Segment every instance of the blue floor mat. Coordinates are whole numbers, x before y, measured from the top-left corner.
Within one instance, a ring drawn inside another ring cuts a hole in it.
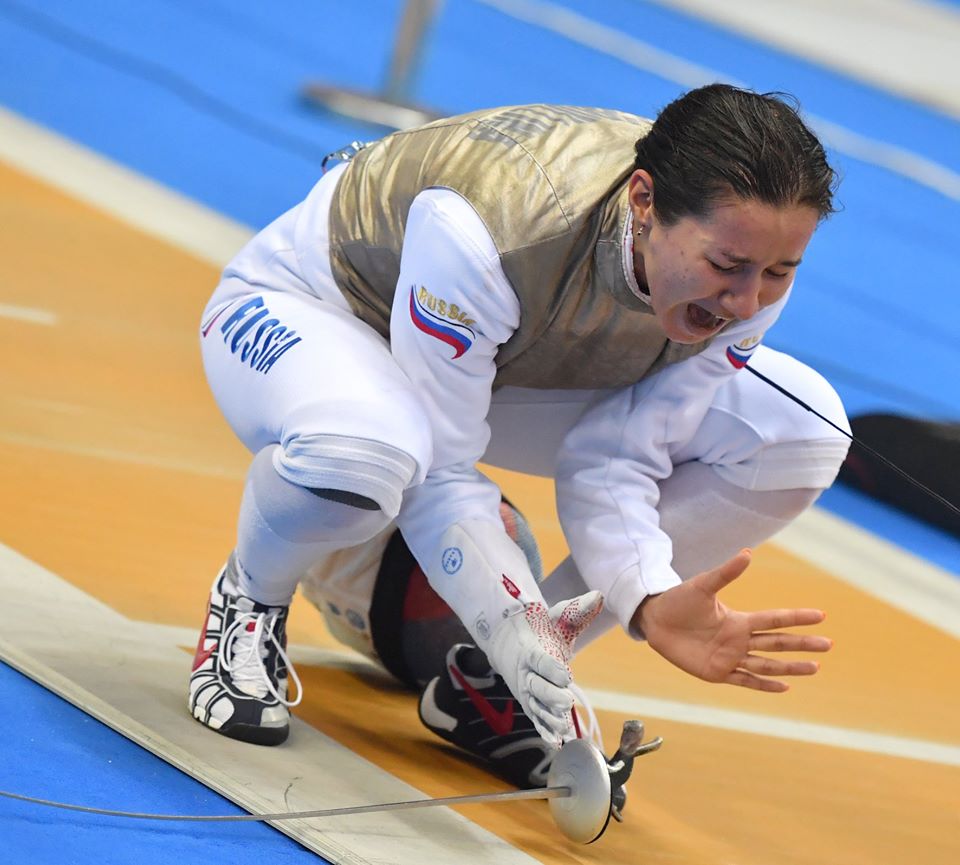
[[[94,807],[150,813],[206,814],[243,814],[242,810],[213,791],[1,662],[0,685],[8,708],[0,757],[0,790]],[[277,865],[322,865],[324,860],[265,823],[169,823],[82,814],[0,798],[0,837],[3,841],[2,861],[11,865],[122,865],[165,862],[179,865],[242,862],[251,857]]]

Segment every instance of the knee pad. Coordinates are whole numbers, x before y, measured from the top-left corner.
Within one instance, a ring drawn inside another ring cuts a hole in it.
[[[418,465],[414,457],[391,445],[370,439],[328,434],[314,434],[295,437],[273,451],[273,466],[280,477],[301,487],[318,491],[317,495],[330,501],[337,497],[329,491],[337,491],[373,501],[388,519],[394,519],[399,512],[403,493],[417,475]],[[347,502],[349,497],[340,497],[341,502]]]
[[[248,488],[252,493],[258,519],[262,521],[271,532],[283,540],[294,544],[307,545],[335,543],[342,547],[364,543],[387,526],[391,520],[379,507],[369,508],[358,507],[346,501],[320,497],[312,491],[287,480],[276,471],[275,462],[281,447],[274,445],[259,451],[249,472]]]

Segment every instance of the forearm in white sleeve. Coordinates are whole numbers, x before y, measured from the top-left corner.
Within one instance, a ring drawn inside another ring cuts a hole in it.
[[[417,196],[408,215],[397,291],[391,317],[391,348],[398,363],[410,379],[423,404],[433,432],[434,458],[423,483],[406,491],[399,524],[407,542],[434,588],[472,631],[484,616],[501,615],[504,607],[541,599],[540,592],[523,556],[504,531],[499,514],[500,490],[474,468],[489,443],[488,413],[499,345],[511,337],[519,322],[519,302],[502,269],[496,247],[479,217],[464,199],[448,189],[428,189]],[[441,555],[446,547],[474,550],[461,569]],[[522,598],[510,597],[500,581],[508,572]]]
[[[626,629],[642,599],[681,583],[672,566],[672,543],[658,523],[659,483],[673,473],[672,453],[695,433],[710,406],[716,390],[742,367],[782,309],[789,294],[744,323],[740,321],[723,332],[700,354],[664,369],[632,387],[622,389],[587,412],[567,436],[558,457],[556,485],[558,514],[573,557],[588,587],[602,592],[609,609]]]

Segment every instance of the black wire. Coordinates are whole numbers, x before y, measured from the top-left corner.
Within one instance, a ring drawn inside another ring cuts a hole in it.
[[[768,345],[806,363],[832,381],[841,381],[847,385],[872,394],[882,393],[888,401],[892,400],[914,412],[934,413],[940,416],[952,416],[956,412],[957,404],[923,395],[892,383],[887,379],[875,377],[837,362],[836,358],[819,355],[810,351],[807,346],[797,347],[773,338]]]
[[[747,364],[745,369],[799,405],[819,418],[851,440],[855,444],[879,460],[885,465],[912,484],[945,506],[960,517],[960,508],[956,505],[915,478],[883,455],[830,420],[799,398],[777,383],[751,367]]]

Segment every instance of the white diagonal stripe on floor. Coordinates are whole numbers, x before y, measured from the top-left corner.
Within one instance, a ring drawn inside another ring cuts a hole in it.
[[[0,317],[38,325],[53,326],[58,323],[58,316],[50,311],[38,308],[6,304],[0,304]]]

